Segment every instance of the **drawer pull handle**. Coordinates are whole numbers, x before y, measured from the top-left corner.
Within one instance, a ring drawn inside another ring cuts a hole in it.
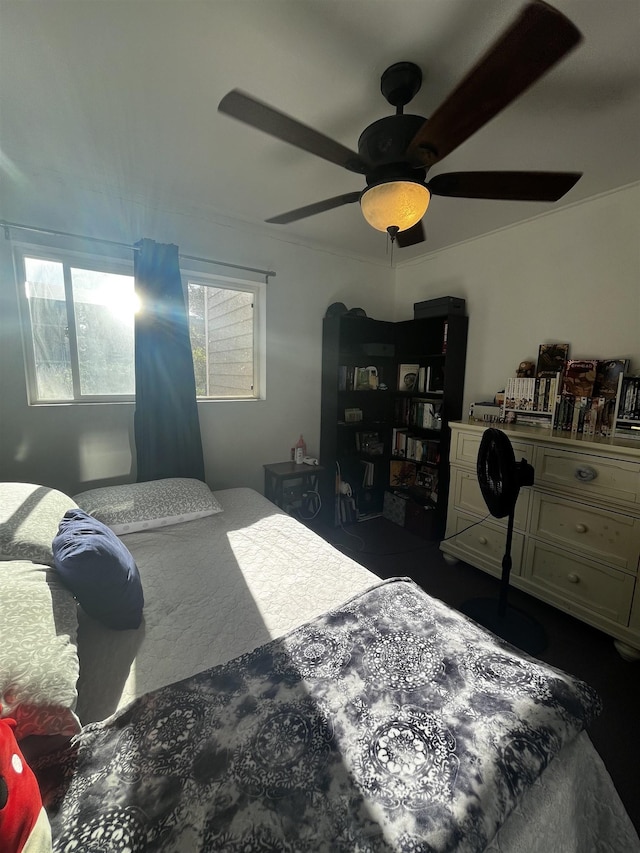
[[[486,537],[482,536],[480,536],[478,540],[481,545],[486,545],[488,540],[487,539]]]
[[[586,525],[582,523],[576,523],[575,528],[575,530],[579,533],[586,533],[588,529]]]
[[[589,466],[582,466],[577,468],[574,475],[576,479],[582,482],[590,482],[596,479],[598,475],[597,470]]]
[[[568,574],[567,578],[570,583],[575,584],[579,583],[580,579],[578,575],[574,573],[569,573],[571,574]]]

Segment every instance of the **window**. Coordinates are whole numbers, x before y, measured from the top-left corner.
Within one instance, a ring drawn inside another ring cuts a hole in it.
[[[17,254],[24,325],[26,370],[30,403],[95,402],[133,400],[135,392],[134,355],[134,318],[137,305],[131,262],[30,247],[20,247]],[[261,355],[264,285],[183,271],[198,399],[256,399],[265,385],[260,380],[263,361]]]
[[[256,341],[259,336],[259,320],[260,286],[247,283],[233,285],[230,279],[223,283],[221,279],[184,275],[183,279],[187,284],[190,335],[196,382],[196,391],[198,398],[231,399],[254,398],[259,396],[259,361],[257,357]]]

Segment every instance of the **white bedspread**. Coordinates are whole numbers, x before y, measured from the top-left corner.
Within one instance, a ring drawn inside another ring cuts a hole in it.
[[[375,584],[380,579],[344,555],[253,490],[242,488],[215,492],[225,511],[205,518],[154,530],[123,535],[122,539],[136,560],[145,593],[144,622],[139,631],[115,632],[81,617],[79,648],[81,660],[78,713],[83,723],[99,720],[143,694],[233,658],[287,632]]]
[[[138,564],[145,595],[144,623],[138,631],[115,632],[81,616],[79,647],[81,666],[78,713],[83,723],[102,719],[140,695],[229,660],[291,630],[376,584],[380,580],[249,488],[215,492],[225,510],[218,515],[148,532],[132,533],[122,537]],[[640,853],[639,839],[616,793],[610,775],[584,732],[552,762],[490,845],[488,853]]]

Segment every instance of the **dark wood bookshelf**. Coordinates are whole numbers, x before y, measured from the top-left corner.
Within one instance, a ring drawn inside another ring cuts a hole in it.
[[[429,538],[437,538],[444,533],[449,482],[450,421],[461,419],[462,411],[468,324],[468,317],[456,314],[395,322],[348,316],[326,318],[323,322],[323,348],[320,458],[324,471],[321,479],[322,519],[325,524],[337,526],[341,523],[340,502],[350,498],[358,518],[367,518],[383,511],[385,495],[390,489],[407,497],[408,505],[431,505],[436,514],[430,513]],[[428,491],[415,484],[403,488],[390,484],[390,463],[393,459],[414,462],[394,453],[392,438],[394,427],[405,427],[413,438],[439,442],[439,461],[415,461],[416,468],[437,469],[438,488],[434,502]],[[398,421],[398,400],[433,403],[439,412],[438,429]],[[437,376],[438,390],[405,390],[398,387],[400,365],[413,365],[430,369],[430,376]],[[376,367],[377,387],[369,390],[355,390],[350,387],[354,368]],[[378,433],[383,451],[372,454],[357,446],[356,435],[363,432]],[[346,421],[346,409],[361,411],[361,421]],[[340,482],[350,484],[351,496],[341,496],[338,488]],[[363,480],[368,471],[368,484]]]

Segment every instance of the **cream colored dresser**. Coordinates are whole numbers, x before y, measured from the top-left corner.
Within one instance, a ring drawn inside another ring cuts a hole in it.
[[[610,438],[585,438],[554,433],[547,430],[498,424],[511,440],[517,462],[523,457],[535,468],[534,486],[520,489],[514,520],[511,584],[612,635],[619,653],[627,660],[640,660],[640,583],[638,579],[640,551],[640,442]],[[476,463],[480,442],[487,424],[452,422],[450,461],[451,471],[446,536],[461,534],[440,544],[448,561],[458,559],[500,577],[507,520],[490,517],[471,527],[489,514],[477,480]]]

